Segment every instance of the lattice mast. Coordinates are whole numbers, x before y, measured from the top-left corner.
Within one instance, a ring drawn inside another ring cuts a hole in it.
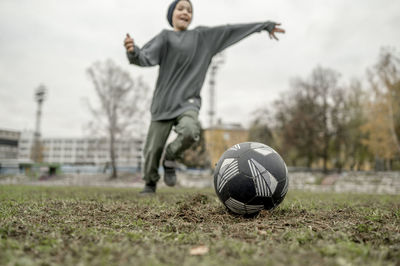
[[[218,69],[221,65],[225,62],[224,55],[220,53],[215,56],[212,62],[210,71],[209,86],[209,109],[208,113],[209,117],[209,126],[210,128],[214,126],[215,124],[216,107],[216,103],[215,98],[216,100],[215,89],[215,84],[216,84],[215,80]]]
[[[35,91],[34,98],[35,96],[35,101],[37,102],[36,121],[36,123],[34,137],[33,158],[34,162],[40,162],[41,160],[41,147],[40,143],[41,133],[40,127],[41,123],[42,110],[42,106],[46,96],[46,89],[44,85],[40,85]]]

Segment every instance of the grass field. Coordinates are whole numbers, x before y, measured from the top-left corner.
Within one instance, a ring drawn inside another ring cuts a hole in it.
[[[177,188],[160,190],[156,196],[141,197],[136,189],[57,187],[7,186],[0,186],[0,265],[52,265],[56,264],[77,265],[400,265],[400,196],[314,193],[291,191],[280,207],[271,212],[263,211],[257,217],[247,218],[229,214],[218,200],[212,189],[202,190]]]

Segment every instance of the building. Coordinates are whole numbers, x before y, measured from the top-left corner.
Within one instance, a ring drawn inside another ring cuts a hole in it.
[[[11,130],[0,129],[0,173],[7,173],[11,172],[13,173],[18,171],[18,141],[20,137],[20,132]]]
[[[239,124],[224,124],[220,123],[215,126],[205,129],[204,134],[207,150],[210,157],[211,162],[211,166],[214,168],[220,157],[227,149],[234,145],[239,143],[248,141],[248,130],[244,128]]]
[[[1,161],[8,160],[17,160],[18,156],[18,141],[20,137],[20,133],[16,131],[7,130],[3,129],[0,129],[0,159]]]
[[[19,142],[18,147],[18,159],[19,163],[27,164],[31,164],[33,163],[32,156],[32,151],[35,139],[34,138],[34,132],[32,131],[22,131],[20,134]]]
[[[42,140],[43,161],[49,163],[55,163],[65,165],[97,165],[104,166],[110,164],[111,160],[110,155],[110,143],[106,139],[92,138],[46,138]],[[140,167],[141,162],[142,144],[142,140],[133,139],[127,140],[117,141],[115,149],[117,166],[122,167]]]
[[[43,138],[40,143],[41,155],[41,163],[51,165],[87,165],[98,166],[102,168],[109,166],[111,162],[110,153],[110,144],[106,139],[96,138]],[[140,168],[142,155],[142,149],[143,141],[140,139],[131,139],[129,140],[117,141],[115,149],[116,153],[116,162],[118,167]],[[32,157],[34,142],[34,131],[24,131],[14,136],[13,140],[1,141],[5,143],[12,143],[13,147],[14,161],[21,166],[25,166],[34,164]],[[2,149],[10,149],[10,144]],[[4,155],[2,151],[0,157]]]

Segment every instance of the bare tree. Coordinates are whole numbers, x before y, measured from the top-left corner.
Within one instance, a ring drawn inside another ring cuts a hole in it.
[[[339,74],[335,71],[331,69],[318,66],[313,71],[311,75],[308,79],[297,78],[292,81],[290,90],[279,100],[275,102],[276,112],[275,118],[278,126],[279,134],[283,138],[282,147],[284,154],[290,154],[294,163],[299,159],[305,159],[307,167],[311,167],[317,158],[322,158],[324,171],[327,172],[327,164],[330,158],[329,149],[333,133],[331,112],[334,93],[338,91],[338,80]]]
[[[330,159],[329,148],[330,144],[333,134],[332,123],[331,110],[334,104],[332,96],[339,90],[338,83],[339,73],[331,69],[318,66],[318,67],[314,69],[312,73],[311,78],[306,86],[310,86],[312,90],[316,92],[316,102],[319,107],[318,113],[321,120],[321,125],[320,129],[321,137],[321,148],[320,155],[323,161],[323,168],[324,172],[327,172],[327,163]]]
[[[367,146],[363,144],[366,137],[361,128],[366,124],[367,120],[365,112],[366,93],[362,88],[361,82],[359,80],[353,79],[350,83],[334,91],[332,95],[332,105],[330,114],[333,134],[332,145],[330,149],[331,157],[334,157],[334,165],[339,171],[347,164],[352,170],[357,167],[359,170],[362,165],[370,156]]]
[[[98,97],[99,103],[98,108],[94,107],[87,101],[88,106],[93,116],[93,119],[88,126],[92,134],[108,139],[112,171],[111,178],[117,178],[116,155],[116,144],[119,139],[130,137],[136,133],[136,137],[142,135],[145,121],[144,117],[149,103],[148,95],[149,89],[140,78],[133,80],[129,73],[117,66],[111,59],[104,62],[96,62],[86,70],[93,84]]]

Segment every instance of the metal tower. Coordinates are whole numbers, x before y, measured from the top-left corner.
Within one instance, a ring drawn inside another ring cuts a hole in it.
[[[208,113],[209,117],[209,125],[210,129],[214,124],[214,120],[216,112],[215,99],[215,78],[218,68],[225,62],[224,55],[221,53],[215,56],[212,62],[211,67],[209,83],[210,90],[209,93],[209,104],[210,104]]]
[[[40,162],[41,160],[41,149],[40,140],[41,136],[40,129],[41,119],[42,109],[42,105],[45,99],[46,94],[46,90],[45,86],[41,84],[35,91],[34,97],[38,105],[36,115],[36,124],[34,136],[34,137],[33,158],[34,162]]]

